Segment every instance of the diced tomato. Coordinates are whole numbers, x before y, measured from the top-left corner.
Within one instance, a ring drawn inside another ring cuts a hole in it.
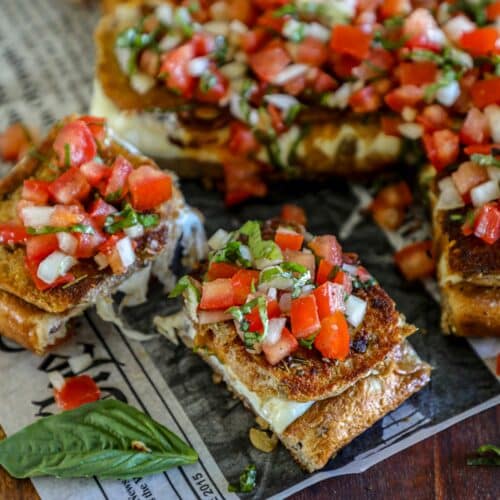
[[[389,51],[379,47],[372,47],[367,58],[362,61],[352,72],[355,77],[363,81],[374,80],[380,81],[381,76],[390,71],[393,67],[395,63],[395,58]]]
[[[350,275],[346,272],[342,270],[339,270],[336,274],[333,280],[333,283],[341,285],[343,287],[345,294],[350,294],[352,291],[352,279]]]
[[[316,256],[327,260],[330,264],[340,266],[342,263],[342,249],[335,236],[331,235],[324,235],[322,236],[316,236],[309,242],[308,247],[313,251]]]
[[[234,297],[234,301],[236,305],[241,305],[245,303],[249,294],[251,293],[253,286],[256,287],[258,283],[259,279],[259,272],[254,270],[239,269],[231,278],[233,289]]]
[[[338,24],[333,27],[330,43],[330,48],[335,52],[349,55],[359,60],[363,60],[368,55],[372,39],[372,35],[364,32],[361,28],[354,26]]]
[[[312,90],[316,93],[320,94],[331,91],[337,88],[338,84],[336,80],[326,72],[319,69],[315,68],[315,74],[312,85]]]
[[[117,242],[124,237],[124,233],[120,232],[112,235],[106,239],[106,241],[99,245],[98,250],[98,251],[107,256],[110,256],[113,251],[115,248]]]
[[[422,88],[414,85],[405,85],[395,89],[387,94],[384,99],[386,103],[393,111],[401,112],[405,106],[412,107],[416,106],[424,97],[424,92]]]
[[[256,22],[257,26],[267,30],[273,34],[277,33],[281,33],[286,19],[284,16],[275,16],[273,11],[266,11],[260,16],[259,16]]]
[[[433,104],[425,107],[422,112],[417,118],[416,121],[421,124],[424,128],[426,132],[433,132],[445,128],[449,127],[449,116],[447,112],[443,106],[437,104]]]
[[[306,77],[303,74],[297,77],[290,80],[283,85],[284,92],[295,97],[303,92],[307,85]]]
[[[133,170],[133,166],[127,159],[120,155],[114,161],[111,167],[111,173],[108,178],[102,191],[103,196],[109,200],[116,201],[124,198],[128,191],[127,179],[130,182],[129,176]]]
[[[383,0],[382,4],[380,7],[380,13],[383,19],[387,19],[396,16],[407,14],[411,11],[411,5],[409,0]]]
[[[347,79],[352,77],[354,73],[353,72],[355,68],[359,67],[360,63],[359,59],[352,56],[352,55],[341,53],[334,52],[330,54],[330,60],[333,68],[334,73],[340,78]]]
[[[457,160],[459,152],[459,139],[458,135],[447,129],[443,129],[430,134],[424,134],[423,139],[425,150],[428,158],[432,164],[438,171],[443,169]]]
[[[318,286],[321,285],[329,280],[332,272],[335,266],[326,260],[325,259],[321,259],[319,264],[317,273],[316,278],[316,283]]]
[[[48,190],[52,198],[59,203],[68,204],[83,200],[90,194],[91,187],[84,176],[77,167],[73,167],[65,172],[48,186]]]
[[[14,123],[6,129],[0,135],[0,156],[6,161],[17,161],[27,149],[31,142],[30,134],[24,126],[20,123]]]
[[[79,120],[83,121],[88,127],[94,138],[98,143],[103,144],[107,134],[106,127],[106,120],[105,118],[87,115],[79,117]]]
[[[471,94],[472,100],[475,106],[481,109],[490,104],[496,104],[500,103],[500,77],[493,77],[485,80],[476,81],[471,88]]]
[[[290,314],[291,327],[293,335],[298,338],[302,338],[307,337],[316,332],[321,327],[318,312],[315,295],[311,294],[306,296],[297,298],[292,300]]]
[[[296,205],[292,204],[284,204],[281,210],[280,219],[284,221],[284,222],[295,223],[305,226],[307,223],[307,218],[304,209]]]
[[[275,131],[279,134],[285,130],[286,128],[281,110],[272,104],[268,104],[267,109],[272,125]]]
[[[389,206],[375,199],[369,208],[373,218],[377,225],[388,230],[394,230],[400,227],[404,221],[405,215],[405,210],[399,207]]]
[[[36,204],[42,205],[46,205],[48,201],[49,197],[49,182],[40,180],[29,179],[24,181],[21,195],[22,199],[34,202]]]
[[[78,241],[77,248],[75,253],[75,257],[79,259],[82,258],[90,258],[94,256],[97,252],[98,248],[106,242],[106,236],[100,231],[95,227],[93,227],[94,231],[92,234],[82,233],[74,233],[74,235]]]
[[[188,42],[162,55],[162,61],[159,74],[165,81],[166,86],[171,90],[187,98],[192,97],[195,87],[196,81],[194,77],[190,75],[188,68],[188,64],[195,56],[194,44]]]
[[[148,165],[143,165],[132,171],[128,178],[128,183],[133,207],[137,210],[142,211],[154,209],[171,198],[172,194],[172,179],[170,175]]]
[[[327,44],[316,38],[312,37],[307,37],[297,45],[297,49],[294,58],[296,62],[306,64],[313,67],[318,67],[323,65],[327,61],[329,53]]]
[[[456,171],[451,174],[452,178],[457,189],[462,196],[467,195],[472,188],[488,180],[489,178],[487,170],[483,167],[471,161],[462,163]]]
[[[213,35],[205,31],[195,32],[191,40],[193,44],[194,50],[194,54],[196,57],[200,56],[204,56],[214,51],[216,47],[215,39]]]
[[[288,249],[291,250],[300,250],[304,239],[303,235],[292,230],[287,229],[283,228],[279,228],[276,232],[274,240],[280,248],[284,251]]]
[[[469,110],[460,130],[460,138],[461,142],[469,145],[474,144],[481,144],[487,142],[489,138],[489,125],[487,117],[478,109],[473,107]]]
[[[492,202],[484,205],[480,208],[474,222],[474,235],[491,245],[495,243],[500,237],[500,206],[498,202]]]
[[[263,10],[272,9],[280,7],[289,3],[290,3],[290,0],[253,0],[253,3]]]
[[[318,314],[320,321],[331,315],[338,310],[344,310],[344,299],[345,291],[341,285],[327,281],[313,291],[314,297],[315,295],[318,310]]]
[[[28,261],[34,262],[38,265],[39,262],[59,248],[58,240],[56,234],[47,234],[45,235],[29,236],[26,242],[26,254]]]
[[[89,208],[88,213],[92,220],[99,226],[103,226],[107,216],[117,212],[116,208],[109,204],[99,197],[93,201]]]
[[[160,55],[157,51],[150,49],[146,49],[141,52],[139,59],[139,67],[142,72],[151,76],[155,78],[158,74],[160,64]]]
[[[0,244],[12,244],[25,243],[28,236],[26,230],[23,225],[10,222],[0,223]]]
[[[79,375],[65,380],[65,383],[62,388],[58,390],[54,390],[54,395],[56,403],[62,410],[71,410],[79,407],[85,404],[100,400],[100,390],[95,381],[89,375]]]
[[[445,37],[439,28],[432,14],[428,9],[422,7],[416,9],[405,19],[403,29],[403,34],[407,39],[405,47],[427,49],[433,51],[439,51],[445,42]]]
[[[202,295],[199,308],[205,310],[226,309],[234,305],[234,294],[231,279],[225,279],[221,278],[213,281],[203,283],[202,288]]]
[[[85,221],[86,215],[80,205],[56,205],[53,213],[50,218],[50,225],[57,227],[65,227],[73,225],[82,223]]]
[[[81,165],[80,170],[87,180],[90,185],[96,188],[103,180],[108,178],[111,174],[111,168],[106,165],[94,161],[90,161]]]
[[[311,277],[314,277],[315,275],[316,260],[314,254],[309,252],[294,250],[290,250],[286,249],[283,254],[286,262],[290,262],[298,264],[305,267],[310,273]]]
[[[238,121],[233,121],[230,126],[230,139],[228,145],[229,149],[233,154],[245,156],[255,152],[258,150],[260,146],[251,129],[244,124]]]
[[[330,316],[322,320],[320,330],[314,341],[314,345],[323,356],[330,359],[337,359],[342,361],[349,355],[349,346],[350,340],[348,326],[344,314],[340,311],[336,311]]]
[[[238,160],[223,164],[225,179],[225,202],[227,206],[232,206],[254,196],[261,197],[266,195],[267,191],[267,187],[260,177],[260,166],[254,162]]]
[[[77,167],[91,160],[96,156],[97,148],[94,138],[87,124],[81,120],[75,120],[63,126],[57,135],[53,145],[53,148],[58,157],[59,165],[67,167]]]
[[[279,45],[268,45],[259,51],[251,54],[248,61],[251,68],[257,75],[262,80],[266,82],[270,82],[292,61],[289,55],[283,47]]]
[[[395,136],[400,136],[399,127],[402,123],[404,123],[402,119],[398,116],[383,115],[381,118],[381,127],[383,132],[388,135]]]
[[[209,69],[210,75],[208,79],[209,84],[204,83],[204,76],[201,77],[195,90],[194,98],[205,103],[218,103],[227,93],[229,86],[229,82],[223,74],[215,68]]]
[[[483,27],[470,31],[465,32],[461,35],[459,43],[460,47],[470,53],[471,55],[476,57],[481,56],[486,56],[491,54],[495,54],[499,52],[499,47],[496,46],[499,39],[498,31],[496,27],[491,26],[489,27]]]
[[[381,106],[382,102],[381,98],[375,91],[373,86],[369,85],[351,94],[349,100],[349,104],[354,112],[359,113],[366,113],[375,111]]]
[[[396,265],[407,280],[411,281],[431,276],[435,270],[435,263],[431,253],[432,251],[432,241],[423,241],[417,243],[411,244],[396,252],[394,256]]]
[[[267,360],[273,366],[279,363],[283,359],[290,355],[297,350],[299,345],[297,340],[285,326],[281,333],[280,339],[276,343],[272,344],[264,342],[262,346],[262,349]]]
[[[249,325],[248,330],[252,332],[262,333],[264,331],[264,327],[261,320],[259,312],[258,307],[256,307],[251,310],[251,312],[245,315],[245,319],[247,320]],[[279,317],[281,313],[278,302],[275,300],[268,300],[267,305],[267,313],[268,319],[271,319]]]
[[[207,280],[212,281],[216,279],[223,278],[231,278],[241,269],[236,265],[224,262],[212,262],[209,266],[206,277]]]
[[[399,77],[402,85],[412,85],[421,86],[435,82],[438,69],[435,63],[428,61],[424,61],[420,62],[404,62],[399,65]]]
[[[237,20],[243,23],[248,26],[252,24],[255,19],[256,11],[254,6],[252,0],[232,0],[227,4],[228,14],[228,18],[232,20]]]
[[[464,148],[464,152],[468,155],[477,154],[492,154],[493,149],[494,150],[500,150],[500,144],[485,144],[483,145],[479,144],[480,145],[476,144],[477,145],[472,145]]]
[[[240,45],[244,52],[249,53],[253,53],[257,51],[263,47],[270,39],[270,35],[268,31],[260,27],[256,27],[255,29],[248,31],[240,36]]]
[[[486,10],[487,18],[490,21],[495,21],[499,16],[500,18],[500,1],[498,1],[490,4],[486,6]]]

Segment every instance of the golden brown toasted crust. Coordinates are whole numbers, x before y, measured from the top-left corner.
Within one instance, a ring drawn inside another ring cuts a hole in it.
[[[464,336],[500,336],[500,287],[486,287],[463,282],[453,285],[446,285],[441,288],[442,300],[442,328],[444,332]]]
[[[437,195],[437,187],[435,183],[431,187],[430,198],[432,210],[432,217],[434,254],[437,262],[438,281],[441,293],[441,326],[445,333],[467,336],[500,336],[500,240],[491,246],[473,235],[465,237],[461,230],[462,222],[452,220],[450,214],[465,216],[467,208],[444,211],[436,211]]]
[[[137,261],[122,275],[113,275],[109,269],[100,272],[92,260],[81,260],[72,270],[77,282],[67,288],[59,287],[42,292],[36,288],[25,265],[25,249],[18,247],[13,249],[6,245],[0,245],[0,289],[8,292],[39,308],[52,313],[63,313],[82,303],[92,303],[98,295],[107,293],[161,252],[168,243],[171,236],[172,225],[177,218],[183,206],[183,197],[174,185],[172,199],[161,208],[161,223],[152,230],[148,230],[143,238],[137,241]],[[47,179],[55,173],[47,167],[41,168],[41,161],[33,156],[27,155],[8,175],[0,180],[0,222],[16,220],[16,204],[20,196],[23,180],[29,177]],[[135,168],[145,164],[156,165],[149,159],[133,154],[113,140],[110,145],[101,152],[104,158],[121,154],[127,158]],[[52,152],[52,144],[60,125],[52,129],[38,150],[40,155],[46,156]],[[66,121],[73,120],[75,116],[67,117]]]
[[[399,406],[408,398],[428,383],[430,379],[430,366],[421,361],[408,343],[396,347],[384,361],[377,366],[378,372],[360,380],[352,387],[338,396],[315,403],[307,412],[292,423],[278,436],[285,447],[289,450],[300,466],[309,472],[322,468],[335,453],[389,412]]]
[[[218,163],[223,163],[228,157],[227,147],[228,125],[232,119],[228,109],[194,102],[177,96],[159,82],[144,94],[139,94],[131,87],[128,75],[122,71],[115,53],[116,36],[131,23],[126,19],[122,20],[116,12],[112,12],[101,19],[95,33],[97,53],[96,78],[101,91],[122,112],[149,114],[153,110],[175,112],[179,125],[176,130],[182,129],[182,141],[177,137],[169,137],[170,142],[181,148],[176,154],[186,161],[181,163],[169,159],[157,160],[160,165],[174,170],[183,177],[222,178],[222,169]],[[391,141],[391,147],[381,146],[378,141],[381,137],[380,118],[379,114],[365,115],[313,106],[301,112],[297,118],[299,125],[307,125],[308,131],[297,151],[296,164],[301,167],[300,176],[314,179],[332,175],[357,177],[384,169],[398,159],[402,143],[398,138],[384,136],[386,141]],[[144,14],[155,2],[136,0],[127,3]],[[269,180],[279,180],[289,175],[279,169],[263,172]],[[144,151],[150,155],[154,151]]]
[[[220,361],[236,373],[248,388],[263,398],[274,397],[298,401],[306,401],[330,398],[340,393],[364,376],[408,335],[415,331],[414,327],[403,322],[392,300],[380,286],[376,285],[366,290],[360,290],[356,294],[368,302],[367,312],[362,326],[352,335],[367,339],[367,350],[362,353],[352,350],[346,361],[325,362],[317,351],[300,347],[293,356],[299,361],[289,363],[285,361],[275,366],[271,366],[262,355],[249,353],[239,338],[232,322],[203,326],[199,328],[194,344],[215,354]]]

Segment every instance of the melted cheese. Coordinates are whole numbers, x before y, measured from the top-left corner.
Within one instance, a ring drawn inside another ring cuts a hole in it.
[[[217,371],[223,375],[224,380],[236,393],[244,398],[256,414],[268,422],[272,430],[280,435],[290,424],[305,413],[316,401],[302,402],[298,402],[274,398],[270,398],[263,400],[238,379],[237,375],[229,368],[220,362],[216,356],[212,355],[208,357],[209,362]]]

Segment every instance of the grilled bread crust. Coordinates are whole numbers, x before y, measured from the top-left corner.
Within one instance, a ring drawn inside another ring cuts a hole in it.
[[[122,71],[115,54],[115,42],[117,35],[131,23],[126,17],[122,18],[117,11],[106,10],[107,14],[100,21],[96,29],[95,36],[97,54],[95,91],[104,96],[121,116],[114,124],[113,117],[109,116],[110,121],[119,134],[124,121],[132,124],[135,116],[140,115],[151,118],[158,112],[172,112],[176,115],[175,137],[165,138],[171,145],[172,152],[167,159],[157,158],[159,165],[174,169],[181,177],[221,178],[223,172],[220,164],[229,158],[226,145],[229,134],[229,124],[232,119],[226,108],[192,102],[170,92],[167,88],[156,85],[143,94],[139,94],[131,87],[128,76]],[[398,138],[381,133],[379,114],[365,115],[317,107],[311,107],[298,115],[298,124],[307,125],[308,132],[297,149],[296,161],[301,168],[300,177],[315,179],[332,175],[355,177],[381,170],[397,162],[401,151],[402,141]],[[127,3],[143,12],[158,2],[133,0]],[[267,170],[264,174],[271,180],[281,180],[287,173]],[[155,156],[154,148],[150,151],[143,145],[142,150],[151,156]],[[182,141],[178,137],[181,131]]]
[[[175,185],[171,200],[163,205],[160,214],[160,223],[153,230],[147,230],[142,238],[137,240],[137,260],[123,275],[113,275],[109,269],[99,271],[94,263],[89,261],[81,261],[71,269],[77,281],[67,288],[59,287],[45,291],[40,291],[34,286],[24,262],[25,258],[25,250],[19,247],[14,249],[5,245],[0,245],[0,289],[16,296],[28,303],[44,311],[59,314],[66,313],[76,306],[93,303],[99,295],[108,294],[128,277],[163,251],[172,239],[176,239],[175,222],[184,206],[183,196]],[[33,156],[27,155],[13,169],[6,177],[0,180],[0,222],[16,220],[16,204],[20,197],[23,181],[30,177],[43,179],[54,173],[41,166],[41,161]],[[113,157],[120,154],[127,158],[135,168],[143,164],[156,165],[149,159],[132,153],[117,142],[113,141],[102,151],[103,157]],[[53,141],[60,127],[56,125],[48,135],[38,150],[39,155],[50,155]],[[74,116],[66,118],[65,122],[77,118]]]
[[[361,290],[355,293],[368,302],[367,311],[362,326],[354,333],[353,338],[366,339],[366,352],[353,352],[345,361],[325,362],[318,352],[301,347],[294,355],[302,361],[297,363],[272,366],[261,355],[249,353],[238,336],[233,324],[229,322],[199,326],[195,341],[195,346],[216,355],[219,360],[233,371],[249,389],[264,399],[274,397],[296,401],[309,401],[330,398],[340,393],[370,372],[374,365],[384,359],[388,353],[406,337],[415,331],[415,327],[406,324],[396,309],[394,303],[380,286],[376,285],[366,290]]]

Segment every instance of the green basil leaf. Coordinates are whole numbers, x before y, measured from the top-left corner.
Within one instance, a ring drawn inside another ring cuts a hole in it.
[[[213,54],[213,56],[218,66],[222,65],[226,62],[229,45],[226,37],[222,35],[217,35],[215,38],[215,48]]]
[[[493,166],[499,168],[500,168],[500,160],[496,159],[493,155],[481,154],[472,154],[470,158],[474,163],[476,163],[481,166]]]
[[[46,226],[38,228],[30,227],[26,228],[27,233],[31,235],[37,235],[50,234],[62,232],[82,233],[87,234],[94,234],[95,232],[92,226],[81,224],[78,224],[70,226]]]
[[[305,338],[300,338],[299,340],[299,344],[304,347],[310,350],[313,348],[313,344],[317,334],[314,334],[309,337]]]
[[[260,227],[260,223],[256,221],[248,221],[240,228],[239,232],[248,237],[248,245],[254,261],[261,259],[266,259],[270,261],[274,261],[283,260],[282,252],[279,247],[274,241],[268,240],[262,240]]]
[[[71,152],[70,145],[67,143],[65,143],[64,146],[64,161],[65,167],[70,168],[71,166]]]
[[[249,493],[255,489],[257,477],[257,473],[255,465],[248,465],[240,476],[239,481],[236,485],[232,484],[227,487],[230,492]]]
[[[179,296],[183,294],[187,290],[192,290],[199,301],[201,297],[201,293],[197,286],[195,286],[193,278],[186,275],[179,279],[179,280],[173,289],[168,296],[170,298],[174,298]]]
[[[236,263],[244,267],[251,267],[251,261],[247,257],[248,249],[243,250],[243,244],[238,241],[229,241],[224,247],[220,249],[213,253],[210,259],[210,262],[227,262]]]
[[[247,348],[252,349],[255,343],[263,340],[267,334],[269,322],[267,311],[267,301],[265,296],[260,296],[239,307],[235,306],[230,308],[227,310],[239,324],[241,329],[244,333],[244,343]],[[245,315],[251,312],[256,306],[263,326],[263,333],[249,331],[249,324],[245,317]]]
[[[156,226],[159,221],[159,216],[156,214],[143,214],[136,212],[130,204],[126,204],[123,210],[120,212],[109,215],[106,219],[104,225],[104,229],[107,233],[112,234],[116,233],[126,228],[139,224],[146,228]]]
[[[120,401],[109,399],[86,404],[76,409],[40,419],[15,434],[0,442],[0,463],[13,477],[20,478],[42,476],[55,476],[63,478],[97,476],[101,478],[118,479],[128,479],[161,472],[173,467],[194,463],[198,458],[197,453],[172,432],[140,411]]]

